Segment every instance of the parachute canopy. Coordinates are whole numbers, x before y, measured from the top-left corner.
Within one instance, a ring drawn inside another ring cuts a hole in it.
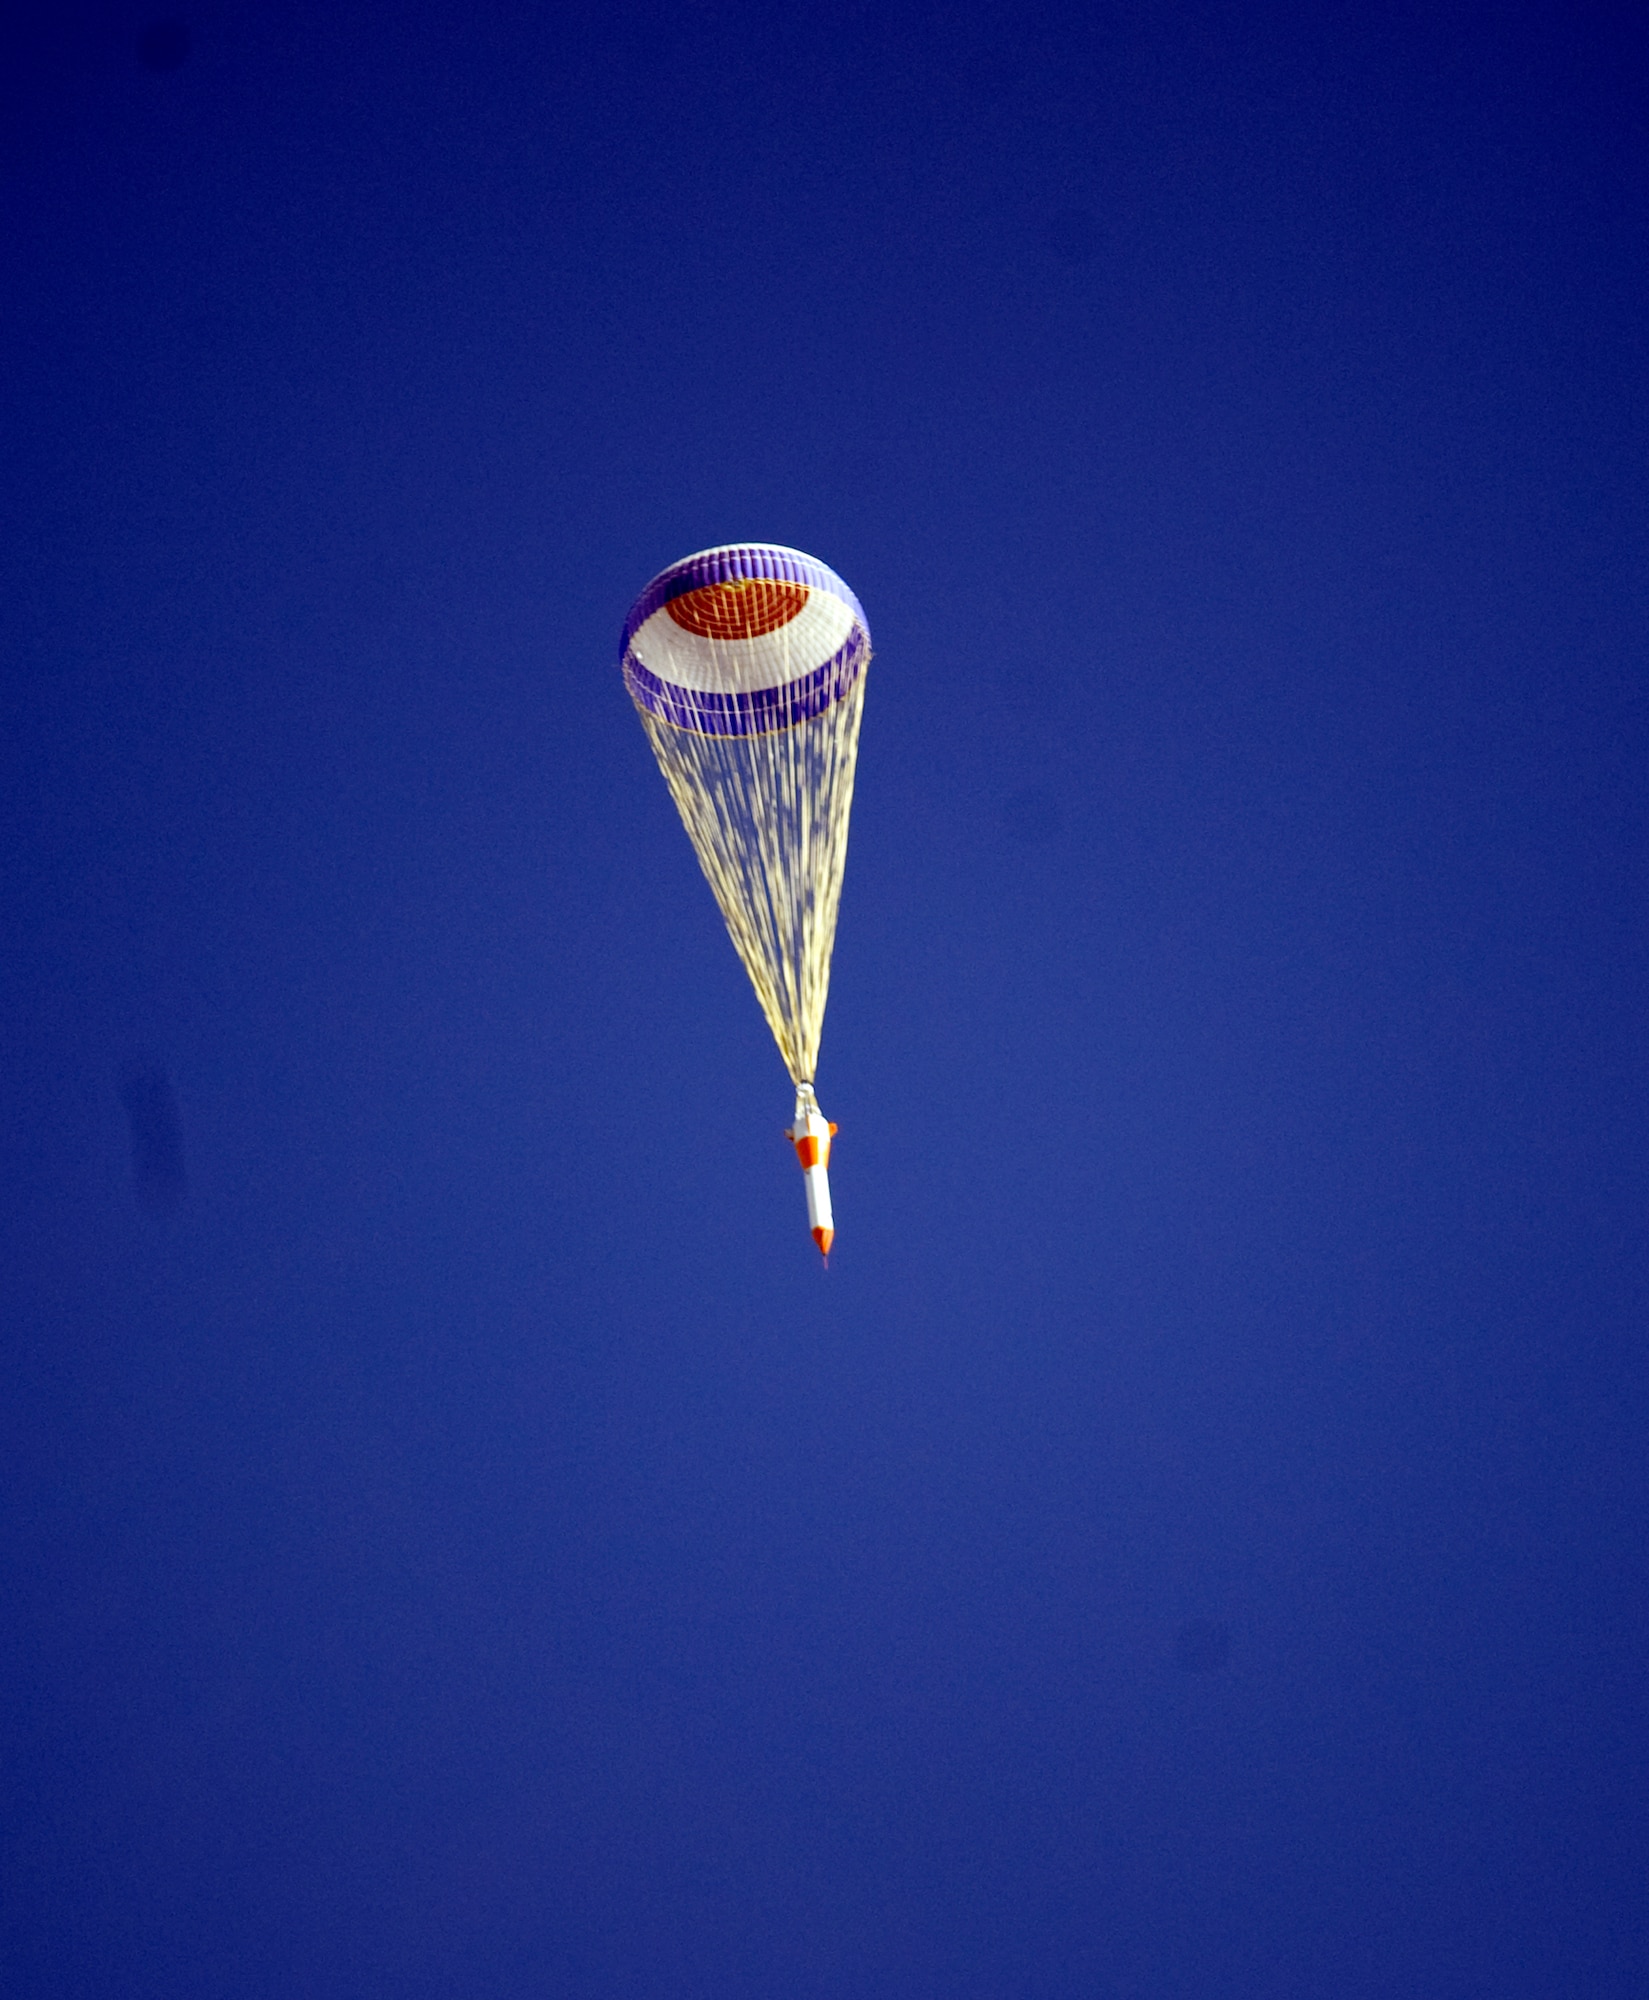
[[[794,1081],[812,1084],[816,1068],[841,887],[870,638],[863,612],[851,590],[826,566],[792,548],[740,543],[706,551],[673,564],[647,585],[624,624],[622,673],[678,809]]]

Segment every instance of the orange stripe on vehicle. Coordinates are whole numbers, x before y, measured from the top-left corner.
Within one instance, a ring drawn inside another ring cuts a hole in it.
[[[804,1170],[821,1163],[821,1140],[812,1136],[807,1136],[793,1142]]]

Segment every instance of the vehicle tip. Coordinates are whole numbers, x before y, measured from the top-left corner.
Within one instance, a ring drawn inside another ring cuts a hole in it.
[[[834,1236],[834,1229],[820,1226],[814,1228],[811,1232],[813,1239],[827,1263]]]

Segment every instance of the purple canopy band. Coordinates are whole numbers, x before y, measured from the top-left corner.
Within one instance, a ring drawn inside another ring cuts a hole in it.
[[[691,689],[663,680],[646,668],[626,644],[622,672],[633,698],[646,709],[679,728],[712,736],[752,736],[792,726],[828,709],[848,692],[870,658],[870,641],[861,618],[837,653],[814,672],[784,685],[736,694]],[[685,587],[698,588],[705,581],[725,581],[729,578],[700,578]]]
[[[673,564],[652,580],[633,606],[622,630],[621,651],[626,655],[634,632],[665,603],[690,591],[716,583],[761,579],[786,581],[825,591],[843,601],[853,612],[861,629],[869,633],[863,610],[851,589],[830,568],[801,552],[777,545],[732,545],[706,551]]]

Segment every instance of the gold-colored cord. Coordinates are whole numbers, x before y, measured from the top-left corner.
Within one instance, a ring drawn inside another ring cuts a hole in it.
[[[681,729],[637,703],[645,731],[794,1082],[812,1082],[817,1064],[843,876],[865,680],[862,669],[845,695],[818,716],[764,734],[722,737]]]

